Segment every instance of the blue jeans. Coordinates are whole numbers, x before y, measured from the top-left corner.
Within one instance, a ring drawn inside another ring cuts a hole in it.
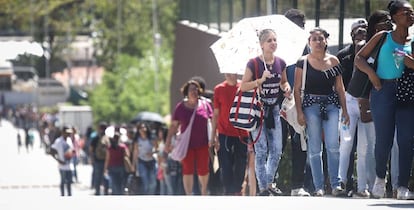
[[[330,183],[332,189],[340,186],[338,173],[339,167],[339,136],[338,132],[339,110],[337,106],[332,104],[325,105],[328,119],[323,121],[320,111],[320,104],[314,104],[303,109],[306,118],[306,122],[308,138],[308,157],[312,173],[315,190],[324,190],[324,177],[322,157],[322,141],[324,141],[327,155],[327,165]],[[322,136],[324,132],[324,139]]]
[[[282,153],[282,133],[281,120],[279,114],[279,107],[275,106],[273,110],[272,109],[275,123],[275,128],[267,128],[265,123],[263,122],[262,130],[258,141],[254,144],[255,156],[255,170],[258,183],[259,190],[262,191],[268,188],[269,184],[271,184],[276,174],[281,157]],[[259,133],[259,129],[255,129],[257,130],[252,131],[252,138],[255,139]]]
[[[104,189],[104,194],[107,195],[108,193],[109,183],[109,179],[107,179],[104,175],[104,161],[102,160],[95,160],[93,164],[93,176],[95,192],[95,195],[100,195],[101,193],[101,192],[100,188],[103,183]]]
[[[61,196],[63,196],[65,195],[64,191],[65,185],[67,189],[67,194],[68,196],[72,196],[71,190],[72,178],[72,171],[70,170],[59,170],[60,176],[60,188]]]
[[[121,166],[112,166],[108,167],[108,173],[110,177],[111,181],[112,195],[122,195],[124,194],[125,180],[125,169],[123,165]]]
[[[138,162],[138,167],[140,178],[141,176],[143,186],[142,187],[143,193],[149,195],[155,195],[156,188],[157,184],[156,177],[156,169],[155,160],[145,161],[140,159]]]
[[[239,137],[235,137],[219,134],[220,149],[218,151],[218,156],[220,167],[221,174],[221,178],[223,185],[225,194],[230,195],[236,193],[240,193],[244,179],[245,172],[247,159],[247,145],[240,141]]]
[[[376,134],[375,152],[376,166],[376,176],[382,179],[384,179],[386,175],[387,165],[393,143],[396,121],[395,117],[396,115],[396,83],[388,82],[383,82],[381,90],[372,89],[370,98],[372,115],[373,117]]]
[[[400,186],[408,188],[408,185],[411,173],[413,157],[414,131],[414,107],[397,107],[396,119],[398,151],[399,157],[399,167],[398,186]]]

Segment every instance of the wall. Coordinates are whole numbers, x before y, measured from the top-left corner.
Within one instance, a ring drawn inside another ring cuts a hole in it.
[[[214,56],[209,46],[219,39],[218,34],[207,30],[203,27],[183,21],[184,22],[177,22],[175,34],[176,36],[174,52],[173,69],[170,88],[170,109],[172,113],[176,105],[183,97],[180,91],[180,89],[184,83],[188,81],[193,76],[200,76],[204,78],[206,82],[206,89],[212,90],[214,86],[224,80],[224,75],[221,74]]]

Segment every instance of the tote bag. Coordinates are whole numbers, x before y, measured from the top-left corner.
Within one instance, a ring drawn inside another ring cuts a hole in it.
[[[301,134],[304,132],[305,128],[306,127],[302,126],[298,123],[297,116],[296,104],[295,103],[294,97],[285,97],[285,99],[283,100],[280,112],[280,116],[283,118],[293,127],[296,132]],[[305,57],[303,66],[302,77],[302,85],[300,91],[301,89],[301,100],[303,100],[303,96],[305,85],[306,80],[307,64],[307,57]]]
[[[197,110],[197,106],[194,110],[188,126],[187,127],[184,132],[176,134],[174,147],[170,155],[171,158],[176,161],[180,161],[184,159],[187,153],[190,139],[193,122],[196,110]]]
[[[263,112],[261,102],[259,101],[258,90],[256,87],[254,90],[248,91],[244,91],[238,90],[234,99],[233,104],[230,110],[229,120],[234,127],[248,131],[252,131],[259,127],[263,118]]]
[[[368,77],[368,75],[360,70],[355,66],[354,65],[354,70],[350,81],[347,88],[347,92],[351,95],[358,98],[369,98],[369,95],[372,88],[372,84]],[[381,47],[388,33],[384,32],[386,33],[383,33],[379,41],[375,47],[370,54],[370,55],[367,60],[368,64],[376,71],[377,67],[377,58],[379,54],[380,50]]]
[[[262,105],[260,101],[260,97],[259,88],[257,87],[253,89],[248,91],[241,91],[239,87],[234,98],[233,103],[230,109],[229,120],[232,125],[237,128],[248,131],[253,131],[261,125],[263,118],[263,112]],[[255,58],[254,60],[256,76],[257,80],[258,72],[258,64]]]
[[[297,119],[297,113],[295,101],[293,96],[291,97],[285,97],[285,98],[282,103],[280,112],[280,116],[284,119],[294,128],[295,132],[300,134],[301,138],[301,147],[303,151],[306,151],[307,145],[305,137],[306,136],[305,127],[305,126],[300,125]],[[302,85],[300,91],[301,89],[301,100],[303,100],[303,97],[306,79],[307,65],[307,57],[305,57],[303,66],[302,77]]]

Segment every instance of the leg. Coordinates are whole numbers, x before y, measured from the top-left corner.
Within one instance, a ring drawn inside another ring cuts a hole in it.
[[[308,139],[308,157],[312,174],[313,181],[315,189],[315,192],[322,190],[322,195],[324,192],[324,179],[322,163],[322,126],[320,113],[319,109],[319,105],[313,105],[304,109],[304,112],[306,119]]]

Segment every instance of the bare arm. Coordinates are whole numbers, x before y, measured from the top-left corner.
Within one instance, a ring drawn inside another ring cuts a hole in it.
[[[179,121],[175,120],[172,120],[171,123],[166,139],[165,151],[168,153],[172,150],[172,144],[171,146],[172,137],[177,133],[179,125]]]
[[[374,35],[366,44],[363,48],[359,50],[355,57],[354,63],[357,68],[363,72],[367,74],[374,87],[378,90],[381,89],[381,83],[374,69],[371,68],[368,63],[367,60],[369,58],[370,54],[375,47],[379,42],[381,38],[383,33],[387,33],[385,31],[381,31]]]
[[[214,107],[213,117],[211,123],[212,121],[212,131],[211,135],[213,139],[210,139],[209,142],[210,146],[214,146],[217,151],[219,150],[220,146],[220,144],[218,140],[217,121],[218,123],[219,115],[220,111],[218,107],[216,107],[215,109]]]
[[[258,79],[254,79],[253,76],[253,74],[250,68],[248,67],[247,66],[244,74],[242,78],[240,89],[242,91],[248,91],[257,87],[260,87],[264,81],[268,78],[272,77],[272,75],[270,71],[266,70],[263,73],[262,77]]]
[[[335,89],[337,92],[339,97],[340,103],[340,105],[342,109],[342,117],[343,121],[342,122],[347,125],[349,124],[349,116],[347,110],[345,93],[345,89],[343,83],[342,75],[340,75],[336,77],[335,84]]]
[[[133,166],[135,167],[137,165],[138,161],[139,150],[138,149],[138,144],[137,140],[134,140],[133,145],[132,156]]]
[[[286,68],[282,70],[281,77],[280,85],[281,89],[285,92],[284,95],[286,97],[290,97],[291,92],[291,88],[289,84],[287,79]]]
[[[110,157],[110,153],[108,148],[107,147],[106,157],[105,158],[104,169],[104,173],[107,173],[108,172],[108,168]]]

